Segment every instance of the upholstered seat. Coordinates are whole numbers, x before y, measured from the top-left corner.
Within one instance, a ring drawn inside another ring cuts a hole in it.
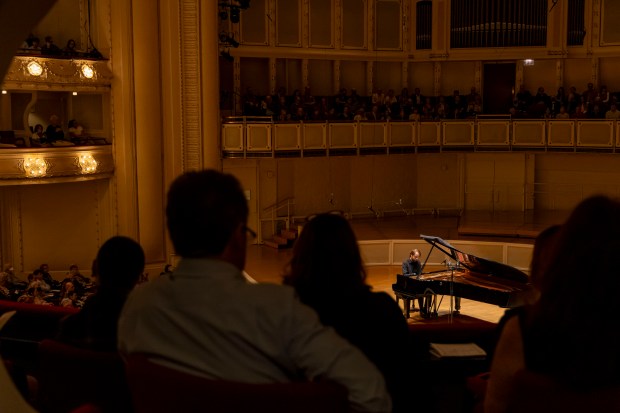
[[[241,412],[264,413],[286,413],[290,412],[303,413],[343,413],[348,411],[347,392],[345,388],[333,382],[310,383],[312,382],[294,383],[252,384],[208,379],[174,370],[149,361],[146,355],[134,354],[127,358],[127,374],[136,413],[201,412],[236,413]]]
[[[131,410],[131,400],[125,378],[124,364],[118,353],[100,352],[78,348],[53,340],[45,339],[39,345],[39,368],[37,376],[39,383],[39,405],[41,410],[47,412],[66,412],[86,404],[92,404],[103,407],[104,411],[123,412]]]

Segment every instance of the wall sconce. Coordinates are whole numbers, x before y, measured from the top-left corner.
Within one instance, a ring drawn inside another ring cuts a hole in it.
[[[95,74],[95,70],[94,69],[91,65],[87,64],[83,64],[81,67],[81,72],[84,77],[88,79],[92,79],[93,78]]]
[[[73,96],[77,96],[78,94],[79,93],[75,91],[73,92],[72,93]]]
[[[98,163],[92,155],[87,153],[88,154],[82,154],[77,158],[77,162],[82,174],[91,174],[97,172]]]
[[[534,66],[535,62],[533,59],[524,59],[523,61],[523,65],[526,66]]]
[[[4,95],[6,95],[8,93],[7,90],[3,90],[0,92]]]
[[[43,177],[47,174],[48,164],[44,158],[25,158],[21,166],[25,173],[26,177],[31,178]]]
[[[33,76],[41,76],[43,72],[43,66],[37,61],[33,60],[28,63],[26,67],[29,74]]]

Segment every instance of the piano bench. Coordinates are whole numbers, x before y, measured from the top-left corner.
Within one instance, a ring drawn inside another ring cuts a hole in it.
[[[400,306],[399,301],[402,300],[403,302],[403,312],[406,318],[410,318],[411,306],[411,302],[417,298],[418,297],[411,297],[411,295],[407,294],[399,293],[401,292],[394,291],[396,299],[396,303]]]

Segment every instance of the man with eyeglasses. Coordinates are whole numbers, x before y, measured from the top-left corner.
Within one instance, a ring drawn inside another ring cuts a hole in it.
[[[188,373],[210,378],[249,383],[267,383],[322,379],[329,379],[346,386],[352,411],[387,412],[392,408],[383,378],[377,369],[362,353],[320,322],[316,313],[297,299],[292,288],[276,285],[247,283],[242,274],[246,258],[248,205],[240,184],[232,175],[207,170],[187,173],[174,180],[169,190],[166,213],[169,232],[176,253],[182,257],[175,270],[134,290],[128,299],[119,322],[119,350],[124,354],[145,353],[157,363]]]

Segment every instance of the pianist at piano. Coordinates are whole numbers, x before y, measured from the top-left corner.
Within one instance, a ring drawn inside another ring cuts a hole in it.
[[[421,272],[420,251],[416,249],[411,250],[408,258],[402,262],[402,275],[417,275]]]
[[[508,265],[481,258],[462,252],[440,237],[421,235],[420,237],[431,245],[431,249],[421,267],[420,273],[415,276],[410,276],[398,273],[396,282],[392,287],[397,299],[403,299],[406,317],[409,318],[409,307],[411,300],[424,298],[420,311],[422,315],[437,315],[439,305],[444,296],[449,296],[451,312],[459,314],[461,297],[509,308],[522,305],[530,298],[531,288],[528,276],[521,271]],[[428,272],[424,271],[428,258],[436,248],[445,255],[446,269]]]

